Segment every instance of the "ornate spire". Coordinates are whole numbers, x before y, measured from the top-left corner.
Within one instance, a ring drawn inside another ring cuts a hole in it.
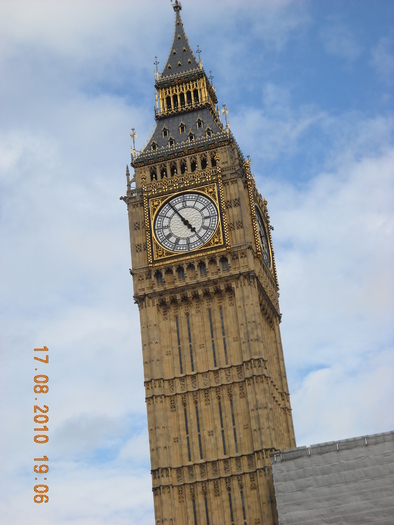
[[[191,49],[185,32],[180,14],[181,5],[177,0],[173,6],[175,13],[175,28],[172,46],[165,66],[159,78],[163,79],[176,74],[183,73],[198,69],[200,68],[198,63]]]
[[[177,1],[179,0],[175,0],[175,4],[173,6],[174,11],[178,12],[179,11],[182,9],[182,6],[180,2]],[[171,0],[172,3],[173,0]]]

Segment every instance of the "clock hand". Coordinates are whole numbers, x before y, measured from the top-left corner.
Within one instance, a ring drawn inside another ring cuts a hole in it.
[[[184,225],[188,227],[192,232],[197,234],[195,227],[192,226],[187,219],[182,216],[177,209],[173,207],[171,203],[169,203],[170,206],[174,211],[181,219]]]

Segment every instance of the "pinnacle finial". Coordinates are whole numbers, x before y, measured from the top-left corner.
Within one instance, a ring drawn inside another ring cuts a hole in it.
[[[130,136],[131,137],[133,141],[132,156],[134,157],[136,153],[135,144],[135,140],[137,137],[136,131],[134,127],[133,127],[131,131]]]
[[[223,104],[223,106],[222,113],[223,113],[225,117],[226,127],[227,132],[229,132],[229,128],[228,115],[228,112],[229,114],[226,104]]]
[[[181,3],[177,0],[175,0],[175,3],[173,4],[173,8],[175,12],[181,11],[182,7]],[[171,4],[173,1],[174,0],[171,0]]]
[[[199,44],[197,44],[197,49],[196,54],[197,52],[199,59],[199,63],[201,69],[202,67],[202,61],[201,56],[202,50],[200,48]]]
[[[126,165],[126,171],[127,185],[127,189],[130,190],[131,188],[130,173],[128,165]]]

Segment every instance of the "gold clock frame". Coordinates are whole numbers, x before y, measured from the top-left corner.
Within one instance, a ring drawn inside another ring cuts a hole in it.
[[[276,271],[274,255],[270,230],[270,225],[266,224],[265,215],[256,201],[254,197],[254,182],[250,167],[252,161],[245,161],[244,166],[246,173],[249,202],[251,212],[256,252],[260,259],[263,260],[265,265],[277,281],[276,276]],[[258,225],[255,208],[257,205],[260,215],[263,220],[263,228],[264,226],[269,248],[271,265],[268,267],[264,260],[261,248],[258,229]]]
[[[147,236],[147,245],[150,249],[148,253],[149,263],[152,267],[175,258],[180,261],[188,260],[201,254],[208,255],[211,253],[218,253],[218,251],[227,251],[229,243],[226,237],[226,231],[225,224],[227,225],[224,207],[223,209],[220,188],[220,181],[213,183],[187,189],[174,193],[154,196],[148,199],[146,203],[147,204],[149,227],[146,232]],[[190,252],[177,252],[166,249],[161,245],[156,236],[154,229],[154,225],[156,217],[159,211],[168,200],[187,193],[199,193],[209,198],[216,207],[218,215],[218,223],[214,233],[208,241],[203,245]]]

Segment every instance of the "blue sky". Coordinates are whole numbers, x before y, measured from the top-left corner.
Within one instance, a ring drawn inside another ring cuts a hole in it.
[[[0,501],[0,521],[12,525],[116,525],[151,524],[153,519],[138,312],[133,302],[126,207],[118,198],[125,193],[125,167],[129,159],[131,126],[138,130],[137,147],[141,149],[154,127],[154,56],[164,66],[173,37],[173,12],[168,0],[0,0],[0,115],[1,339],[1,414],[0,461],[3,473]],[[183,1],[182,17],[192,49],[201,48],[204,68],[213,74],[220,104],[227,103],[231,128],[245,155],[250,154],[258,188],[268,200],[280,286],[281,327],[298,446],[386,431],[394,429],[393,294],[394,76],[394,3],[390,0],[250,0],[246,5],[235,0]],[[33,443],[33,347],[45,344],[50,348],[49,378],[50,442],[44,447],[49,459],[50,504],[33,504],[33,459],[43,449]]]

